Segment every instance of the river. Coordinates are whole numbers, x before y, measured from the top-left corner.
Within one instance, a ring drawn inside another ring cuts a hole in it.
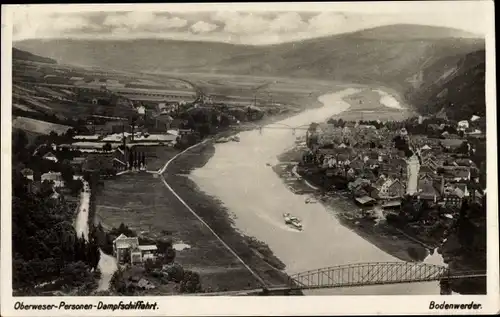
[[[279,129],[263,129],[239,133],[240,143],[233,142],[217,144],[215,153],[205,166],[194,170],[190,176],[203,191],[220,199],[234,217],[235,227],[242,233],[253,236],[267,244],[278,258],[286,264],[286,272],[290,274],[325,267],[360,262],[400,261],[378,248],[339,223],[330,209],[320,204],[305,204],[303,196],[293,194],[267,163],[273,164],[277,162],[276,156],[293,146],[297,135],[305,134],[305,130],[297,130],[294,136],[291,130]],[[418,283],[308,291],[308,295],[321,295],[343,294],[348,295],[439,294],[440,290],[437,282]],[[346,110],[351,106],[342,99],[351,94],[357,93],[359,89],[350,88],[342,91],[321,96],[319,100],[323,103],[324,107],[308,110],[278,123],[295,127],[325,121],[328,117]],[[286,212],[301,218],[304,228],[302,232],[295,231],[285,225],[281,215]],[[425,261],[443,265],[442,257],[435,253]]]

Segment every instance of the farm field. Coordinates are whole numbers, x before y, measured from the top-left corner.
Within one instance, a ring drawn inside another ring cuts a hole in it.
[[[72,127],[48,122],[33,119],[24,117],[18,117],[12,120],[12,124],[13,128],[21,129],[27,131],[40,134],[49,134],[53,131],[59,134],[64,133]]]
[[[206,94],[211,96],[215,102],[222,102],[242,106],[253,104],[255,102],[257,106],[264,108],[279,105],[284,108],[305,109],[305,105],[311,105],[311,99],[313,106],[321,104],[315,98],[321,95],[332,91],[332,89],[342,86],[342,83],[321,80],[307,79],[295,79],[272,77],[246,76],[242,76],[219,74],[183,73],[160,73],[166,76],[172,76],[190,81],[195,86]]]
[[[372,89],[364,89],[359,92],[345,98],[345,101],[351,105],[348,110],[332,117],[333,119],[354,120],[354,121],[361,120],[403,120],[410,116],[412,111],[407,108],[400,109],[385,107],[381,102],[381,95]]]
[[[96,222],[100,221],[104,228],[118,227],[122,222],[138,233],[151,237],[170,237],[174,244],[187,244],[189,248],[177,252],[176,259],[183,267],[200,273],[202,285],[205,289],[209,288],[214,290],[254,288],[258,286],[252,276],[223,246],[202,223],[183,206],[163,185],[160,179],[154,177],[148,173],[131,173],[118,176],[115,180],[104,180],[104,186],[99,189],[96,198]]]
[[[145,153],[146,160],[147,170],[156,171],[162,168],[168,160],[175,156],[180,151],[174,148],[165,146],[135,146],[134,149],[139,152]]]

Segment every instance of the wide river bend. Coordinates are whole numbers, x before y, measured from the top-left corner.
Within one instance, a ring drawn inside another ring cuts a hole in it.
[[[305,134],[305,130],[296,130],[296,136],[288,129],[263,129],[261,133],[257,130],[239,133],[240,143],[232,142],[217,144],[215,153],[206,165],[193,171],[189,177],[198,185],[201,190],[220,199],[234,217],[236,228],[242,233],[253,236],[267,244],[278,258],[286,264],[286,272],[290,274],[325,267],[360,262],[400,261],[378,248],[338,222],[331,209],[320,204],[305,204],[303,196],[293,194],[267,163],[277,163],[277,156],[293,146],[297,136]],[[306,295],[332,295],[336,294],[351,295],[403,295],[407,294],[422,295],[440,294],[439,283],[435,282],[402,284],[307,291]],[[351,94],[358,93],[359,89],[351,88],[322,96],[318,99],[323,103],[323,107],[308,110],[279,122],[294,127],[308,125],[312,122],[322,122],[329,117],[346,110],[351,106],[342,99]],[[301,233],[285,226],[282,215],[286,211],[302,219],[304,229]],[[443,264],[441,257],[434,251],[434,256],[430,256],[424,261],[436,264]]]

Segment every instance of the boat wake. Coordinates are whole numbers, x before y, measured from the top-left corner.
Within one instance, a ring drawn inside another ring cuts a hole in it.
[[[261,219],[265,220],[266,222],[270,224],[274,227],[290,232],[296,233],[300,232],[298,230],[294,229],[283,223],[281,218],[278,220],[272,218],[267,214],[262,213],[258,213],[257,216]]]

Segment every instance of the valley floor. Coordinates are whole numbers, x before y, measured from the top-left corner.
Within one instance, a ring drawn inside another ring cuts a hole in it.
[[[176,259],[184,268],[200,273],[202,286],[204,290],[217,291],[255,289],[261,286],[255,278],[213,235],[201,222],[186,209],[182,204],[162,183],[160,178],[156,178],[150,173],[129,173],[112,180],[104,180],[104,186],[96,196],[96,222],[101,222],[104,228],[118,227],[122,222],[136,232],[155,239],[167,236],[172,238],[174,244],[186,244],[190,247],[177,252]],[[163,175],[166,181],[172,188],[222,239],[229,246],[270,286],[286,284],[287,276],[282,270],[285,265],[276,258],[265,244],[258,245],[238,232],[232,225],[231,216],[216,197],[212,197],[200,191],[194,182],[186,176],[194,169],[201,167],[210,159],[215,150],[212,143],[208,142],[186,152],[173,161]],[[379,101],[378,94],[367,88],[350,97],[351,108],[343,114],[351,121],[354,116],[362,120],[367,113],[377,112],[380,117],[401,117],[408,114],[399,110],[385,107]],[[171,148],[152,148],[147,164],[147,169],[152,172],[158,170],[179,151]],[[262,125],[283,119],[291,114],[284,114],[266,118],[257,124]],[[401,246],[392,243],[391,249],[396,250]],[[226,131],[223,135],[231,134],[237,132]],[[165,289],[164,293],[172,293],[171,289]],[[162,289],[157,289],[153,293],[161,293]],[[403,258],[412,260],[406,253]],[[359,100],[364,100],[363,105],[359,105]],[[362,111],[368,111],[361,116]],[[371,242],[377,244],[381,241]],[[344,206],[348,209],[352,206]]]

